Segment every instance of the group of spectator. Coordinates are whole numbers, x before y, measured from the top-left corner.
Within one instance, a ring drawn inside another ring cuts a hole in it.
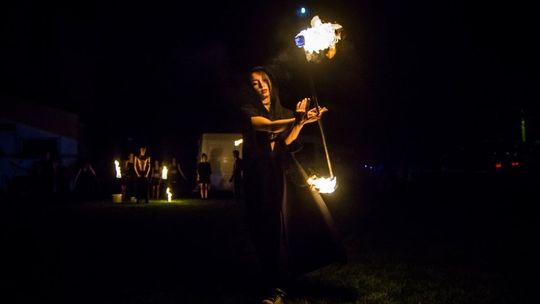
[[[121,193],[123,202],[147,203],[151,200],[157,200],[168,199],[169,192],[173,199],[189,197],[195,194],[202,199],[208,199],[211,183],[212,168],[206,154],[202,153],[196,167],[195,188],[193,188],[193,180],[188,179],[182,167],[175,157],[164,159],[155,159],[148,154],[146,147],[140,147],[138,153],[129,153],[126,158],[119,161],[118,166],[121,173],[117,178],[111,173],[102,174],[103,169],[99,165],[97,171],[90,161],[86,159],[81,159],[69,166],[64,165],[60,159],[47,152],[43,156],[28,167],[16,162],[12,162],[13,167],[20,171],[25,173],[26,178],[12,182],[12,189],[19,193],[27,193],[37,196],[61,200],[68,200],[83,201],[104,198],[106,193]],[[243,189],[242,173],[243,167],[239,151],[235,150],[233,154],[234,160],[233,171],[228,181],[233,184],[234,197],[238,200],[242,197]]]
[[[10,160],[11,167],[17,174],[10,181],[7,189],[8,193],[37,197],[49,200],[57,201],[61,201],[69,199],[82,200],[96,198],[99,191],[99,185],[96,177],[96,173],[89,161],[82,159],[71,165],[67,165],[60,159],[50,152],[44,152],[40,158],[30,162],[26,162],[19,160]]]
[[[187,179],[180,165],[174,156],[169,161],[165,160],[153,159],[146,152],[146,147],[140,147],[137,155],[130,153],[127,159],[123,161],[121,169],[121,191],[123,200],[138,203],[149,203],[150,199],[154,200],[167,199],[168,192],[172,194],[176,198],[187,195],[188,188],[187,183]]]

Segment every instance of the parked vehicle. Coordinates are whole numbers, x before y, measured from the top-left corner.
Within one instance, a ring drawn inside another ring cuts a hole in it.
[[[527,151],[522,145],[497,142],[484,141],[483,142],[459,146],[444,154],[441,158],[440,165],[441,171],[446,172],[504,172],[520,170],[527,164]]]

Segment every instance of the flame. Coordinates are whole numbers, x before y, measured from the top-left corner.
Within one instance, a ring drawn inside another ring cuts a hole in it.
[[[165,180],[167,179],[168,172],[168,168],[165,166],[163,166],[162,171],[162,173],[161,178]]]
[[[167,200],[169,202],[171,202],[172,196],[172,192],[171,192],[169,187],[166,188]]]
[[[332,193],[335,191],[336,187],[336,183],[337,181],[335,176],[330,178],[320,177],[315,176],[317,175],[313,175],[307,179],[307,183],[311,186],[312,189],[316,190],[320,193]]]
[[[322,51],[329,50],[324,54],[330,59],[336,54],[336,45],[341,38],[341,34],[342,26],[338,24],[328,23],[323,23],[318,16],[314,16],[311,21],[311,28],[302,30],[295,38],[297,42],[297,46],[304,48],[308,61],[316,60],[318,58],[317,54]]]
[[[121,173],[121,169],[119,165],[119,161],[118,160],[114,160],[115,167],[116,173],[116,178],[119,179],[122,177]]]
[[[243,139],[237,139],[239,140],[235,140],[234,143],[235,146],[238,146],[243,143]]]

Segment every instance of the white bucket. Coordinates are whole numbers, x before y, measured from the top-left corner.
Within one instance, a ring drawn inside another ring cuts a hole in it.
[[[112,194],[112,199],[114,203],[121,203],[122,201],[122,194]]]

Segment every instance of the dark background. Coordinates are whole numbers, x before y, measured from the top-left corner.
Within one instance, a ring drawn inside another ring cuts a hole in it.
[[[145,144],[156,159],[174,154],[185,164],[195,165],[198,139],[202,132],[239,132],[240,128],[236,111],[249,69],[255,65],[274,63],[284,103],[291,108],[297,100],[310,94],[304,54],[293,45],[293,36],[307,26],[313,14],[344,26],[344,35],[335,58],[312,67],[320,102],[330,109],[323,121],[340,186],[327,202],[340,228],[354,237],[346,242],[359,273],[338,272],[335,278],[360,276],[371,268],[380,289],[363,290],[367,284],[361,283],[358,297],[369,301],[396,289],[395,299],[414,299],[402,292],[424,286],[418,293],[432,299],[433,287],[445,290],[461,281],[446,273],[463,273],[467,283],[462,298],[476,292],[476,297],[463,302],[530,303],[538,289],[538,251],[533,246],[538,237],[538,162],[523,174],[432,172],[408,178],[399,168],[417,168],[427,171],[440,165],[441,158],[457,149],[489,141],[513,146],[520,141],[519,119],[525,117],[529,145],[537,145],[540,130],[538,106],[538,19],[532,4],[459,1],[305,1],[312,14],[305,18],[297,16],[298,1],[204,2],[166,1],[5,1],[0,4],[0,96],[13,97],[78,113],[82,123],[81,154],[110,171],[111,159]],[[225,201],[208,204],[151,205],[111,207],[109,199],[96,207],[51,206],[40,199],[16,200],[1,214],[7,255],[7,284],[30,298],[36,285],[38,295],[67,296],[66,303],[120,302],[131,298],[138,304],[147,292],[152,303],[164,297],[189,299],[182,302],[220,302],[232,295],[242,295],[252,276],[237,269],[250,270],[253,253],[243,248],[248,242],[240,208]],[[418,269],[407,289],[398,288],[411,273],[404,268],[393,285],[385,277],[404,263]],[[386,170],[402,173],[381,176],[361,170],[364,163],[384,164]],[[456,302],[453,293],[443,293],[445,299]],[[317,134],[315,125],[304,130]],[[370,257],[377,257],[379,262],[372,265]],[[160,284],[168,286],[163,294]]]
[[[529,140],[538,139],[537,87],[539,62],[536,41],[538,22],[531,5],[517,2],[502,4],[462,1],[386,1],[259,1],[255,2],[155,1],[5,1],[1,8],[2,40],[0,93],[67,110],[79,114],[83,126],[82,153],[94,159],[110,159],[110,154],[123,154],[141,144],[148,144],[150,153],[157,156],[173,154],[192,161],[196,155],[197,140],[202,132],[238,132],[240,128],[236,114],[239,92],[250,68],[255,65],[276,63],[284,103],[291,108],[298,99],[310,95],[303,53],[293,45],[293,36],[307,26],[312,16],[318,14],[322,20],[339,23],[345,28],[335,59],[314,66],[313,74],[321,103],[330,109],[325,125],[330,146],[337,150],[346,147],[358,158],[391,162],[422,162],[426,166],[446,151],[467,143],[489,140],[516,142],[520,137],[519,121],[523,112],[527,122]],[[306,18],[295,12],[303,3],[311,10]]]

